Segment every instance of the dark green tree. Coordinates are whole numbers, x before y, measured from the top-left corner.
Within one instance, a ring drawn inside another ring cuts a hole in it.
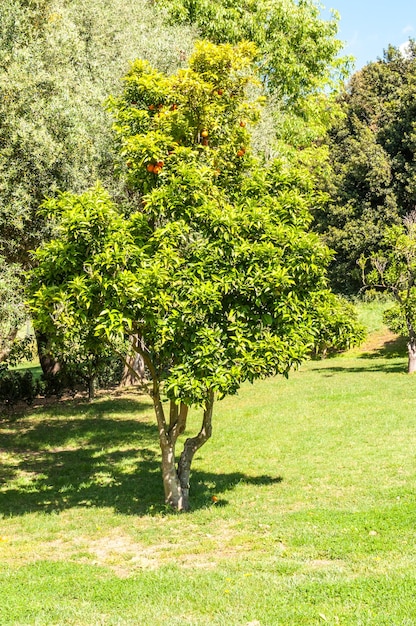
[[[367,256],[376,251],[385,248],[384,233],[386,226],[400,223],[402,217],[414,208],[416,201],[415,169],[416,75],[416,46],[411,41],[406,57],[391,46],[385,53],[383,59],[367,65],[353,76],[341,100],[343,115],[332,128],[329,134],[329,150],[332,172],[324,186],[329,195],[329,202],[315,212],[316,228],[324,234],[328,244],[337,254],[331,268],[331,277],[337,289],[346,292],[357,292],[361,286],[361,277],[356,263],[362,254]]]

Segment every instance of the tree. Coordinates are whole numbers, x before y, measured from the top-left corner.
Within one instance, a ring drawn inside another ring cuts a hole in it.
[[[25,319],[25,312],[21,306],[22,300],[22,293],[21,282],[19,274],[19,266],[13,265],[5,264],[4,259],[0,257],[0,264],[1,268],[0,273],[0,362],[6,360],[9,355],[17,335],[19,329]]]
[[[0,161],[0,251],[9,262],[20,262],[27,268],[30,264],[29,251],[38,245],[50,231],[36,211],[45,197],[63,188],[77,192],[87,189],[99,178],[114,186],[111,130],[108,114],[102,105],[109,93],[116,91],[118,77],[126,71],[132,55],[147,58],[166,72],[176,69],[181,63],[177,41],[179,36],[183,50],[190,50],[191,35],[184,29],[163,27],[163,15],[146,0],[103,3],[96,0],[87,3],[75,0],[70,3],[47,0],[27,3],[23,0],[4,0],[0,7],[0,50],[2,57],[0,72],[0,139],[2,146]]]
[[[251,64],[255,52],[251,43],[218,46],[205,42],[198,44],[187,68],[167,77],[142,61],[135,61],[125,78],[123,94],[111,100],[120,155],[119,167],[133,192],[141,196],[141,209],[124,218],[105,190],[99,187],[79,196],[64,194],[47,202],[45,209],[57,219],[59,238],[43,246],[37,254],[39,265],[33,273],[29,298],[36,325],[42,329],[52,324],[70,334],[83,327],[112,344],[116,338],[130,336],[135,352],[142,357],[150,377],[148,390],[153,400],[162,454],[162,474],[166,501],[177,510],[189,509],[189,476],[194,453],[211,437],[214,399],[236,393],[243,382],[280,373],[285,376],[311,352],[323,318],[331,316],[332,297],[326,287],[325,266],[331,254],[316,235],[306,231],[310,223],[309,205],[314,196],[308,180],[277,161],[267,166],[252,156],[247,121],[256,122],[258,105],[247,99],[247,91],[253,79]],[[203,417],[199,433],[188,437],[177,460],[176,447],[179,436],[185,432],[188,407],[202,406]],[[165,415],[164,397],[170,401],[169,415]]]
[[[362,257],[359,262],[365,287],[381,289],[391,294],[396,301],[395,305],[385,312],[384,318],[389,328],[393,331],[407,337],[408,357],[408,373],[416,373],[416,211],[413,211],[403,219],[402,224],[387,229],[384,236],[384,240],[387,252],[375,253],[368,258]]]
[[[339,107],[334,96],[338,93],[340,84],[349,73],[351,58],[339,56],[343,43],[337,38],[338,14],[334,11],[330,20],[323,20],[320,13],[321,7],[311,0],[296,2],[292,0],[246,0],[236,3],[229,0],[159,0],[159,4],[166,6],[174,23],[195,25],[200,36],[215,43],[236,43],[243,40],[255,43],[257,50],[255,61],[258,67],[263,86],[268,97],[267,106],[263,111],[262,122],[256,132],[254,127],[253,142],[255,149],[273,157],[278,155],[295,160],[303,153],[303,162],[313,163],[326,161],[326,156],[320,145],[329,125],[337,118]],[[305,155],[305,149],[313,152],[313,156]]]
[[[200,36],[215,43],[228,43],[235,44],[241,41],[251,41],[256,44],[257,50],[256,62],[259,67],[259,73],[267,90],[285,100],[286,104],[298,102],[311,93],[321,92],[323,84],[332,84],[345,70],[346,59],[337,56],[342,47],[342,42],[336,38],[338,27],[338,16],[335,12],[331,20],[322,20],[320,16],[320,7],[311,0],[296,2],[292,0],[244,0],[237,3],[231,0],[170,0],[166,2],[159,0],[162,5],[167,5],[173,21],[197,26]]]
[[[369,64],[353,76],[341,99],[343,114],[331,128],[328,143],[332,175],[327,177],[323,188],[328,194],[330,201],[315,210],[316,229],[325,235],[325,240],[336,253],[336,257],[330,269],[330,274],[334,287],[345,293],[356,293],[361,285],[361,278],[356,264],[361,255],[368,256],[384,248],[383,236],[386,226],[400,223],[401,219],[412,210],[416,202],[415,169],[414,163],[415,147],[414,123],[416,119],[415,98],[416,54],[415,45],[412,41],[406,57],[393,47],[389,47],[382,60]]]

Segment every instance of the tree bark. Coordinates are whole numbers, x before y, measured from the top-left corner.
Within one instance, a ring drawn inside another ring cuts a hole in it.
[[[198,449],[202,447],[211,436],[212,432],[212,419],[214,399],[214,394],[213,390],[209,390],[204,409],[203,419],[201,429],[197,436],[189,438],[185,441],[184,448],[180,457],[178,465],[178,473],[182,494],[182,502],[183,510],[189,510],[189,492],[190,486],[189,482],[191,465],[194,455]]]
[[[60,365],[58,361],[52,356],[49,350],[49,340],[47,335],[43,333],[35,332],[35,336],[36,338],[38,355],[41,367],[44,375],[49,376],[57,374],[60,370]]]
[[[135,349],[135,345],[139,344],[140,340],[137,335],[129,338],[132,345],[133,352],[126,357],[124,369],[121,381],[120,382],[120,387],[132,386],[138,384],[142,385],[147,382],[146,377],[146,373],[145,362],[142,354]],[[141,351],[143,351],[144,347],[140,345]]]
[[[159,439],[162,455],[162,476],[165,498],[165,502],[178,511],[183,511],[183,504],[182,491],[175,463],[175,450],[176,438],[172,438],[169,433],[160,396],[158,384],[154,382],[153,391],[153,400],[159,433]]]
[[[408,374],[412,374],[416,372],[416,337],[412,336],[411,336],[407,345],[408,349]]]
[[[9,345],[8,346],[0,350],[0,362],[2,362],[6,360],[9,355],[11,351],[11,345],[17,336],[18,330],[19,329],[15,328],[9,333],[5,341],[5,343]]]
[[[88,400],[91,401],[95,398],[96,392],[96,383],[97,375],[95,374],[91,374],[93,375],[90,375],[87,382],[88,388]]]

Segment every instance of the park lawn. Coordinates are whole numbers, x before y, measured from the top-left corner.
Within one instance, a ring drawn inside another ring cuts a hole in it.
[[[39,625],[233,625],[290,626],[325,624],[392,626],[416,624],[415,379],[406,375],[406,359],[397,350],[361,350],[328,360],[308,362],[287,381],[279,377],[244,386],[239,395],[216,404],[213,437],[195,458],[191,484],[193,510],[188,514],[174,514],[164,508],[156,427],[149,399],[135,395],[103,396],[91,404],[75,401],[35,408],[0,421],[0,624]],[[197,427],[198,411],[192,413],[189,431]]]

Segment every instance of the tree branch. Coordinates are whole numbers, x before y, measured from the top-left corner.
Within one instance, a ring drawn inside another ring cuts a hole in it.
[[[170,402],[170,418],[168,434],[171,441],[173,445],[175,444],[177,439],[179,435],[183,433],[186,427],[187,416],[189,407],[181,402],[179,406],[172,400]]]

